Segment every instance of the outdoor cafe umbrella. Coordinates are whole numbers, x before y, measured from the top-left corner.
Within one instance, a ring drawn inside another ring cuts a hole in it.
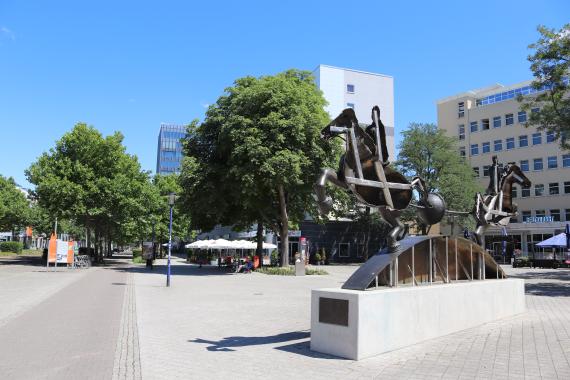
[[[565,233],[561,233],[559,234],[554,236],[550,238],[536,244],[536,246],[541,247],[566,247],[567,245],[567,234]]]

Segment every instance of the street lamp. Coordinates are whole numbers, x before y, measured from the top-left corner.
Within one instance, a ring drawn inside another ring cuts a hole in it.
[[[168,197],[168,201],[170,209],[170,213],[169,234],[168,255],[167,268],[167,278],[166,287],[170,287],[171,264],[171,255],[172,233],[172,226],[173,212],[173,208],[176,198],[176,194],[174,193],[170,193]]]

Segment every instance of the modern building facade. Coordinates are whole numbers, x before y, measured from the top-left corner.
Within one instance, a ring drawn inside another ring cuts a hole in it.
[[[381,111],[381,119],[386,128],[387,145],[391,161],[395,160],[394,151],[394,92],[393,77],[386,75],[330,66],[321,64],[313,72],[317,85],[324,95],[329,104],[325,108],[332,120],[336,117],[346,108],[353,108],[360,123],[368,125],[372,123],[371,112],[373,106],[378,105]]]
[[[518,206],[519,215],[508,225],[507,256],[515,249],[520,249],[524,252],[540,252],[534,244],[563,231],[566,222],[570,223],[570,152],[562,151],[552,135],[524,125],[529,115],[520,108],[520,104],[517,100],[517,95],[528,96],[538,92],[530,86],[531,80],[508,86],[498,84],[486,88],[469,91],[442,99],[437,102],[438,127],[446,131],[447,135],[457,137],[459,141],[459,153],[467,159],[484,187],[489,184],[489,167],[492,162],[492,156],[497,155],[501,163],[513,162],[520,166],[532,183],[531,189],[524,189],[516,185],[513,189],[513,200]],[[503,242],[502,231],[496,228],[490,228],[485,235],[486,248],[498,253],[502,252]]]
[[[165,174],[180,173],[182,157],[182,146],[181,139],[186,136],[186,126],[182,125],[166,124],[161,124],[158,138],[157,161],[156,174]]]

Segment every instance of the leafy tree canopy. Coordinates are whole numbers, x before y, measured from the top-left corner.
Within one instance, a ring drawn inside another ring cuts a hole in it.
[[[186,158],[183,167],[181,182],[183,187],[185,208],[192,211],[193,220],[197,227],[207,229],[218,223],[229,225],[235,224],[243,226],[258,221],[268,226],[280,236],[283,243],[281,257],[283,266],[288,263],[288,251],[287,236],[289,224],[301,222],[305,212],[316,214],[316,209],[312,194],[312,186],[322,167],[334,164],[334,144],[325,141],[320,138],[320,131],[329,120],[324,108],[326,103],[310,72],[290,70],[273,76],[239,78],[209,109],[202,124],[192,123],[185,145]]]
[[[399,145],[398,159],[395,164],[400,171],[410,179],[416,176],[423,178],[429,191],[439,193],[445,200],[448,209],[460,211],[468,211],[473,205],[475,194],[482,190],[476,181],[473,170],[459,154],[455,138],[449,137],[434,124],[412,123],[403,133],[403,139]],[[419,221],[412,212],[407,212],[404,216],[415,225],[425,230],[425,226],[421,226]]]
[[[0,175],[0,231],[14,231],[22,227],[27,223],[30,216],[30,205],[24,193],[17,188],[15,181],[11,178],[6,178]]]
[[[540,91],[537,96],[518,97],[523,104],[522,109],[529,110],[539,108],[539,112],[531,112],[528,119],[527,126],[535,126],[542,130],[553,133],[556,139],[560,141],[560,146],[564,149],[570,149],[570,55],[570,24],[567,24],[559,30],[551,29],[541,26],[537,27],[541,38],[535,43],[528,46],[535,51],[528,58],[531,64],[531,70],[535,78],[531,86]]]

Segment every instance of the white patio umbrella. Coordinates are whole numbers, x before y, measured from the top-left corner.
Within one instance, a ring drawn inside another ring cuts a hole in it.
[[[185,245],[186,248],[197,249],[208,249],[210,246],[214,241],[215,240],[199,240]]]
[[[277,247],[277,245],[270,243],[265,243],[264,241],[263,245],[263,249],[276,249]]]

